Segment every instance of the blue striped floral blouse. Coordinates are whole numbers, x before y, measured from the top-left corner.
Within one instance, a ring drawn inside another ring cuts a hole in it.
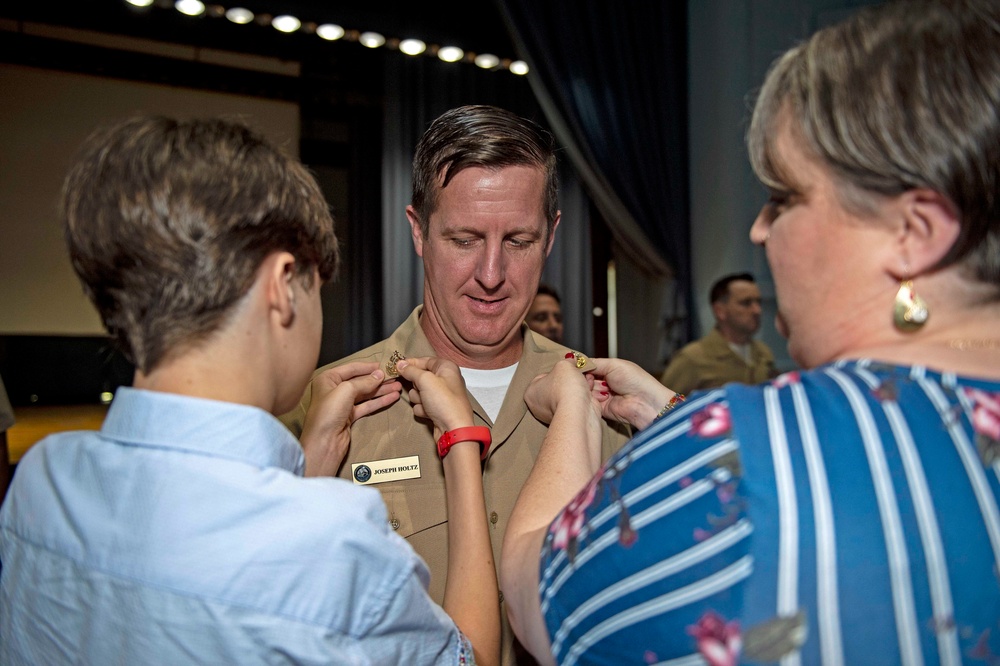
[[[824,664],[1000,664],[1000,382],[978,380],[916,367],[897,367],[870,361],[850,361],[785,375],[760,386],[734,385],[696,395],[629,441],[553,522],[542,550],[540,596],[554,656],[559,664],[653,664],[726,666],[737,663]]]

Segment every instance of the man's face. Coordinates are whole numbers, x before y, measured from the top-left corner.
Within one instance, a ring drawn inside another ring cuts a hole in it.
[[[737,338],[748,338],[759,330],[761,319],[761,292],[755,283],[743,280],[737,280],[729,283],[728,299],[724,299],[713,306],[715,314],[721,328],[730,330]]]
[[[531,329],[558,343],[562,343],[563,333],[563,323],[560,303],[553,296],[546,294],[537,294],[533,301],[525,321]]]
[[[495,368],[513,364],[519,359],[521,347],[520,326],[535,295],[544,263],[554,239],[554,234],[548,235],[543,205],[544,175],[542,169],[526,166],[512,166],[496,170],[472,167],[457,173],[448,185],[439,192],[436,209],[430,216],[426,238],[422,232],[416,212],[411,206],[407,210],[416,253],[423,259],[425,275],[423,328],[436,352],[466,367]]]

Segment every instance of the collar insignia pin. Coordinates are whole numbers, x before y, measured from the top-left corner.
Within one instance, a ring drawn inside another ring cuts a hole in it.
[[[399,373],[396,366],[398,361],[406,359],[398,350],[394,350],[384,366],[387,377],[398,377]]]

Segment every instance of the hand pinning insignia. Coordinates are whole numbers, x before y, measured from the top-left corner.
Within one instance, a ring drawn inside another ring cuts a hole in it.
[[[385,365],[385,370],[387,377],[398,377],[399,373],[396,366],[397,366],[398,361],[406,359],[397,349],[390,356]]]

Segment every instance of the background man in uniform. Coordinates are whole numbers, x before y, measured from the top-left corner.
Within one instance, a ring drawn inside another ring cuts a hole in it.
[[[558,343],[562,343],[564,331],[560,297],[554,288],[546,284],[541,283],[529,309],[526,321],[529,327],[534,331]]]
[[[440,356],[460,366],[473,406],[476,425],[491,426],[493,445],[484,463],[483,482],[495,562],[499,562],[500,550],[510,512],[542,444],[548,428],[529,413],[522,397],[530,381],[572,352],[532,331],[523,323],[534,296],[560,220],[557,198],[556,161],[552,137],[534,123],[492,106],[468,106],[450,110],[434,121],[417,144],[414,165],[412,202],[406,209],[415,251],[422,258],[425,272],[423,304],[387,339],[338,362],[376,361],[391,372],[394,356]],[[338,475],[377,483],[389,510],[390,525],[423,557],[431,570],[430,593],[436,601],[444,597],[448,528],[443,477],[429,423],[415,418],[405,390],[399,403],[353,424],[350,450]],[[604,426],[602,454],[605,459],[627,440],[627,433]],[[518,662],[513,637],[503,613],[502,663]],[[298,409],[282,418],[293,432],[299,433],[310,398],[310,386]],[[415,457],[419,467],[400,476],[376,471],[411,466]],[[593,369],[592,363],[580,355],[580,370]]]
[[[716,324],[706,336],[687,345],[675,354],[661,377],[661,382],[674,391],[685,394],[697,389],[718,387],[730,382],[759,383],[777,375],[773,353],[764,343],[753,339],[761,324],[761,295],[752,275],[748,273],[725,275],[713,285],[710,291],[710,300]]]

